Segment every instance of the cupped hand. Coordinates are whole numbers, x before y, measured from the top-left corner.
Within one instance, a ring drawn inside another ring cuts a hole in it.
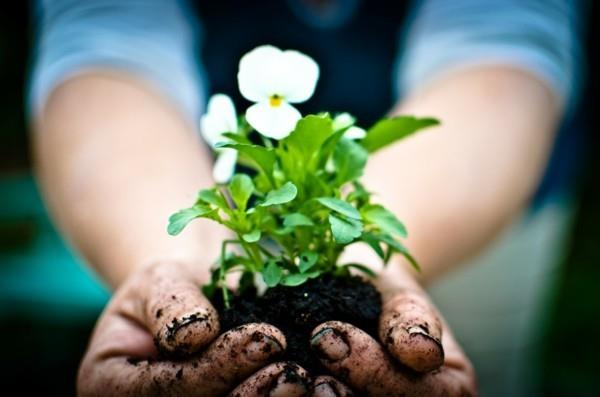
[[[185,266],[177,263],[166,263],[147,268],[130,277],[117,291],[99,320],[79,370],[77,386],[79,396],[223,396],[234,390],[233,395],[278,395],[303,396],[309,384],[305,371],[300,367],[287,363],[277,363],[267,367],[285,348],[285,338],[279,330],[267,324],[248,324],[231,330],[219,336],[219,323],[216,311],[199,289],[199,283]]]
[[[475,375],[472,366],[445,323],[424,292],[415,283],[406,288],[389,287],[389,278],[385,285],[379,284],[384,300],[380,319],[378,340],[350,324],[334,321],[321,324],[311,334],[311,345],[323,365],[335,378],[322,381],[323,386],[315,387],[314,395],[321,397],[341,395],[353,395],[348,386],[362,395],[375,397],[384,396],[440,396],[459,397],[477,395]]]

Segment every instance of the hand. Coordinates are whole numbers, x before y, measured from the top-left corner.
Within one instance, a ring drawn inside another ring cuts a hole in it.
[[[429,301],[424,291],[413,281],[402,287],[398,285],[390,286],[390,281],[406,276],[397,274],[392,278],[384,274],[380,279],[378,285],[383,294],[383,305],[379,328],[379,342],[353,325],[334,321],[322,324],[313,331],[310,345],[321,358],[321,362],[334,376],[365,396],[477,396],[474,370],[439,314]],[[338,381],[329,379],[319,390],[316,386],[314,396],[352,395],[350,390]]]
[[[167,263],[139,271],[123,283],[114,296],[99,320],[78,373],[78,396],[181,396],[222,396],[237,387],[248,395],[261,396],[269,392],[292,396],[305,394],[308,383],[304,370],[291,364],[278,363],[265,368],[248,379],[256,371],[264,367],[286,348],[285,339],[279,330],[267,324],[249,324],[229,331],[219,336],[219,322],[215,310],[199,289],[199,283],[185,266],[175,263]]]

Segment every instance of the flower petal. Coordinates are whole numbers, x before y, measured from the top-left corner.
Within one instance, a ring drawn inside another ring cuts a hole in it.
[[[341,113],[335,116],[335,117],[332,122],[332,127],[334,131],[337,131],[344,128],[352,126],[356,121],[355,117],[350,114],[345,112],[346,113]]]
[[[250,125],[260,133],[265,136],[276,139],[282,139],[289,135],[294,129],[298,120],[302,117],[300,113],[296,108],[284,102],[277,107],[273,107],[265,102],[252,105],[246,112],[246,119]]]
[[[230,97],[224,94],[214,94],[210,99],[208,103],[208,113],[222,120],[227,130],[222,132],[237,132],[237,117],[234,104]]]
[[[274,46],[264,45],[256,48],[245,54],[240,60],[238,74],[238,86],[243,97],[254,102],[260,102],[268,100],[270,95],[277,94],[276,89],[277,83],[279,79],[275,77],[280,66],[282,51]]]
[[[237,150],[226,148],[220,150],[215,163],[213,167],[213,177],[216,182],[220,184],[227,183],[232,177],[234,173],[238,155]]]
[[[319,75],[319,67],[313,59],[297,51],[290,50],[284,51],[269,45],[258,47],[244,55],[240,61],[238,75],[238,83],[240,91],[245,98],[254,102],[263,102],[273,95],[279,95],[289,102],[295,103],[307,101],[313,94]]]
[[[367,135],[366,131],[362,128],[355,126],[351,126],[353,127],[348,128],[344,134],[344,138],[345,137],[349,139],[362,139]]]
[[[214,94],[209,101],[207,109],[207,113],[202,116],[200,120],[200,125],[201,133],[206,142],[214,148],[217,143],[227,140],[221,136],[226,132],[237,132],[238,129],[235,108],[231,99],[227,96],[223,94]]]
[[[276,93],[284,97],[287,102],[294,103],[298,103],[306,101],[313,95],[319,75],[319,68],[317,63],[310,57],[297,51],[291,50],[287,50],[281,55],[280,64],[277,75],[278,80],[277,84],[279,91]]]

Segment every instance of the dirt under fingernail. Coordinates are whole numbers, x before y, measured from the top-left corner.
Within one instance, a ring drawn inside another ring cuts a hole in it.
[[[347,357],[350,353],[350,347],[340,334],[333,329],[329,328],[326,328],[314,336],[311,341],[312,346],[320,357],[329,361],[338,361]]]
[[[293,363],[286,363],[286,364],[282,373],[277,379],[269,394],[270,397],[298,397],[307,395],[309,389],[305,378],[299,373],[300,367]]]
[[[252,361],[263,361],[269,358],[273,355],[281,353],[284,349],[277,340],[260,332],[255,332],[252,337],[249,343],[245,346],[244,351],[247,357]]]

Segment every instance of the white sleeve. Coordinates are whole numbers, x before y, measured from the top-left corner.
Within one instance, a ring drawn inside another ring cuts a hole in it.
[[[400,96],[452,70],[484,64],[505,64],[522,68],[534,74],[547,83],[564,104],[571,105],[576,97],[580,83],[581,49],[580,37],[581,9],[585,5],[583,1],[551,0],[422,0],[415,3],[402,42],[401,56],[396,71],[396,87]]]
[[[187,4],[181,0],[38,0],[34,16],[37,29],[33,68],[29,83],[28,108],[30,114],[35,114],[41,110],[48,96],[57,85],[74,75],[90,69],[114,69],[129,72],[148,82],[172,101],[195,123],[202,109],[204,92],[201,70],[196,56],[199,28]]]

